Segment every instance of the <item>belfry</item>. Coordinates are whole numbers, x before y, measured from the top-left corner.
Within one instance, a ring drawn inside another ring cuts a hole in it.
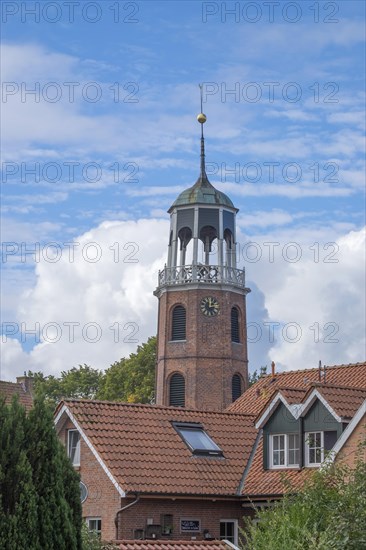
[[[205,166],[205,144],[203,130],[206,117],[202,112],[196,117],[201,126],[200,174],[195,184],[181,193],[170,208],[170,228],[167,264],[159,274],[158,286],[154,293],[159,298],[157,363],[156,374],[156,403],[161,405],[187,407],[202,410],[223,410],[248,388],[248,369],[246,323],[246,294],[251,290],[245,286],[245,271],[237,268],[236,247],[236,227],[235,218],[238,211],[228,196],[214,188],[208,179]]]

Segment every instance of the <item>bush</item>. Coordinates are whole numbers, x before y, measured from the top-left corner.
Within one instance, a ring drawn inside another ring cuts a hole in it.
[[[255,524],[246,518],[246,529],[241,533],[248,549],[255,550],[356,550],[366,547],[366,465],[360,454],[355,470],[351,470],[346,466],[340,466],[330,465],[323,470],[315,472],[310,481],[306,483],[303,489],[295,495],[289,494],[271,508],[256,512],[259,523]]]

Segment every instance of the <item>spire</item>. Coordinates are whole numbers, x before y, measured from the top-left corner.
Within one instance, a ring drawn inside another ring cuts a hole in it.
[[[200,113],[197,117],[198,122],[201,124],[201,142],[200,165],[200,176],[198,181],[205,184],[209,183],[206,172],[205,167],[205,151],[204,142],[203,125],[207,119],[206,115],[202,112],[203,110],[203,103],[202,84],[199,84],[200,89],[201,109]]]

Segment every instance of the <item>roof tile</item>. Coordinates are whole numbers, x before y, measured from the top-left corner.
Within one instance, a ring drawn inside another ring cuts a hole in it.
[[[311,383],[319,381],[319,368],[294,371],[287,371],[275,374],[274,379],[271,374],[261,378],[253,385],[238,399],[233,404],[229,406],[227,410],[233,412],[238,412],[258,415],[267,405],[275,393],[281,388],[286,388],[308,390]],[[333,366],[326,366],[326,384],[359,388],[366,388],[366,362],[353,364]]]
[[[159,406],[83,400],[65,400],[58,408],[65,404],[71,412],[120,486],[127,492],[215,495],[235,495],[252,448],[256,435],[253,415],[201,411]],[[208,434],[223,451],[224,457],[212,457],[194,456],[172,425],[173,421],[201,423]]]

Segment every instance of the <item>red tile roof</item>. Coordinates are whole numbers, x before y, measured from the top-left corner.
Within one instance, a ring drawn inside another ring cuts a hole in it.
[[[317,391],[321,394],[334,411],[343,419],[348,420],[352,418],[366,398],[366,388],[362,389],[338,386],[332,386],[328,384],[316,387]]]
[[[14,395],[18,395],[20,403],[25,407],[27,411],[31,409],[33,405],[33,400],[32,395],[28,392],[26,392],[22,384],[4,381],[0,381],[0,397],[5,395],[5,402],[10,403]]]
[[[311,383],[319,381],[319,368],[310,369],[277,373],[273,379],[271,375],[263,377],[246,391],[241,397],[228,407],[227,411],[258,415],[267,405],[279,388],[287,388],[308,390]],[[345,386],[357,388],[366,388],[366,362],[353,364],[334,366],[326,366],[326,383],[330,385]]]
[[[253,416],[230,413],[210,412],[158,406],[82,400],[67,400],[59,404],[56,414],[66,405],[119,485],[126,492],[178,494],[221,495],[237,495],[239,484],[256,436]],[[172,425],[173,421],[201,423],[208,434],[223,451],[224,457],[210,457],[194,456]]]
[[[305,480],[309,478],[314,472],[313,468],[275,470],[264,470],[263,465],[263,439],[262,436],[255,452],[253,460],[248,474],[245,479],[242,494],[252,496],[281,495],[288,491],[290,487],[296,489],[300,488],[303,484]]]
[[[212,541],[196,540],[174,541],[152,540],[127,540],[123,541],[117,541],[117,546],[122,550],[227,550],[228,546],[222,541],[216,540]]]

